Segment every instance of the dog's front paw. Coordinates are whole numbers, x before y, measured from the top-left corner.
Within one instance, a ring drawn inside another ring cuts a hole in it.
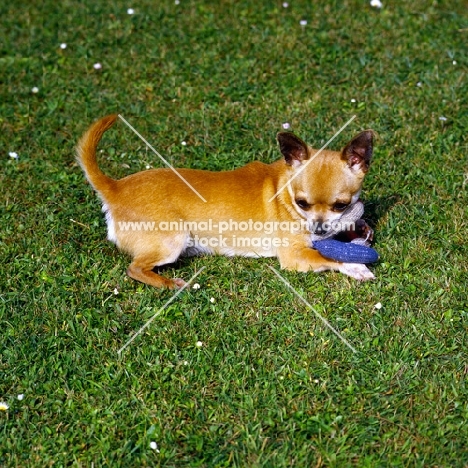
[[[184,280],[179,278],[176,278],[172,280],[173,284],[173,289],[179,289],[183,288],[187,284]],[[189,287],[190,289],[190,286]]]
[[[375,279],[374,274],[363,264],[347,263],[343,263],[339,269],[340,272],[360,281],[366,281],[370,280]]]

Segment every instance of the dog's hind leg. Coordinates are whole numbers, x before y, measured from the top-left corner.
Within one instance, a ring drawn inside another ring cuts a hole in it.
[[[156,266],[154,262],[149,262],[144,258],[135,258],[127,270],[127,275],[136,280],[155,287],[159,288],[180,289],[187,283],[180,278],[172,279],[165,278],[152,270]]]
[[[156,238],[152,236],[140,240],[140,247],[142,244],[145,248],[140,248],[138,252],[133,252],[133,260],[127,270],[127,275],[136,280],[155,287],[160,288],[180,289],[187,283],[180,278],[170,279],[164,277],[152,270],[156,267],[166,265],[175,262],[184,250],[188,237],[184,232],[177,235],[168,236],[165,238]]]

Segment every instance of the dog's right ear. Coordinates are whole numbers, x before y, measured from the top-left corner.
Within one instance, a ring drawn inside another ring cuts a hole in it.
[[[306,143],[298,137],[291,132],[281,132],[277,134],[277,139],[279,143],[280,150],[284,157],[287,164],[293,167],[296,167],[302,164],[303,161],[309,158],[308,148]]]

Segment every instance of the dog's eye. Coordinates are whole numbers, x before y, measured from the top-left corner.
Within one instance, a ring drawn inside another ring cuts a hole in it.
[[[333,206],[333,210],[336,211],[340,212],[345,210],[349,205],[350,204],[344,203],[335,203]]]
[[[296,203],[301,209],[308,210],[311,206],[306,200],[302,199],[299,199],[295,200]]]

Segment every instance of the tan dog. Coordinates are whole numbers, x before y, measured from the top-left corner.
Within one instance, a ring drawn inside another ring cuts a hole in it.
[[[372,154],[373,131],[368,130],[361,133],[347,144],[341,152],[323,151],[319,154],[291,132],[280,132],[277,137],[284,158],[271,164],[253,162],[236,170],[219,172],[185,169],[159,169],[143,171],[118,180],[111,179],[99,169],[96,159],[96,148],[103,134],[118,118],[112,114],[94,123],[81,139],[77,148],[78,160],[88,179],[102,200],[108,228],[108,238],[133,258],[126,274],[134,279],[156,287],[180,288],[186,283],[180,279],[168,279],[152,271],[156,267],[175,262],[182,255],[193,255],[211,253],[230,256],[277,257],[282,268],[304,272],[311,271],[337,270],[358,280],[374,279],[374,275],[365,265],[338,262],[327,259],[311,248],[311,243],[323,226],[338,221],[344,211],[358,201],[362,183],[369,166]]]

